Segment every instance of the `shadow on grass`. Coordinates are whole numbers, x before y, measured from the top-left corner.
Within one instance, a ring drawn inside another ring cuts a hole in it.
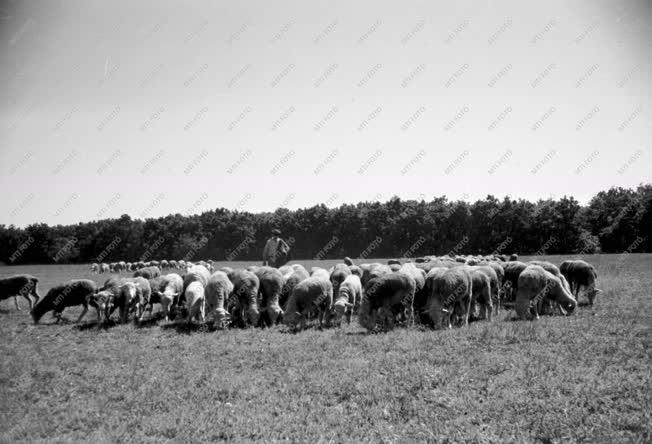
[[[113,320],[109,320],[107,321],[99,321],[101,322],[95,321],[88,322],[81,324],[76,324],[73,328],[79,331],[100,330],[108,330],[117,326],[121,324]]]
[[[180,321],[176,322],[172,322],[160,325],[160,327],[165,330],[173,330],[178,333],[188,335],[196,333],[209,333],[228,330],[228,328],[218,328],[212,323],[188,323],[184,321]]]

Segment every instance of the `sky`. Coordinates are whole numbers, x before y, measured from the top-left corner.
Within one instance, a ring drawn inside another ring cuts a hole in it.
[[[294,209],[323,203],[329,206],[391,198],[428,199],[437,196],[473,201],[491,195],[533,200],[570,195],[585,204],[595,193],[613,186],[631,187],[652,181],[650,122],[652,23],[652,2],[592,0],[535,2],[523,1],[341,1],[319,2],[295,1],[55,1],[2,2],[0,14],[0,144],[0,224],[68,224],[129,214],[133,218],[158,217],[173,213],[196,214],[219,207],[242,211],[272,211],[279,207]]]

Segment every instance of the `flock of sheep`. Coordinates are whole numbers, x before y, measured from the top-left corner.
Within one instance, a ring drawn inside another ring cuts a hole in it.
[[[0,280],[0,299],[13,297],[19,310],[18,295],[29,300],[31,314],[35,323],[51,310],[59,322],[65,307],[82,305],[83,311],[76,322],[81,321],[91,306],[96,310],[98,323],[108,321],[117,309],[120,322],[128,322],[130,315],[139,323],[158,305],[157,315],[167,320],[174,318],[189,322],[213,322],[216,328],[274,325],[281,322],[295,329],[304,329],[309,321],[317,319],[320,326],[340,325],[344,319],[350,324],[353,314],[357,314],[359,324],[368,330],[388,330],[398,325],[411,325],[416,322],[436,328],[467,325],[470,319],[490,321],[501,308],[513,307],[521,319],[558,312],[567,316],[576,308],[579,295],[584,291],[591,305],[600,290],[595,287],[597,275],[593,266],[582,260],[564,261],[559,267],[547,261],[520,262],[516,256],[493,255],[489,256],[425,257],[403,263],[391,259],[387,264],[371,263],[356,265],[348,258],[329,269],[314,267],[309,271],[300,264],[287,265],[277,268],[266,266],[251,266],[241,270],[228,267],[214,268],[212,261],[193,263],[170,261],[128,264],[123,262],[90,266],[94,273],[135,270],[132,277],[112,276],[100,287],[90,279],[75,279],[53,287],[42,299],[37,292],[38,279],[30,275],[18,275]],[[179,272],[160,273],[172,268]]]

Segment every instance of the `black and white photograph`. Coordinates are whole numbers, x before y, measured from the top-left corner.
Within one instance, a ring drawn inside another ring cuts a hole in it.
[[[302,443],[395,442],[640,443],[652,441],[652,102],[652,0],[455,1],[175,0],[0,0],[0,358],[0,442],[285,442]]]

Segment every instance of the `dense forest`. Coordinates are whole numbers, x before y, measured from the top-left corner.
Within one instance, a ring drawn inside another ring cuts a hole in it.
[[[496,253],[544,254],[650,252],[652,223],[652,183],[634,189],[615,188],[597,193],[585,207],[571,197],[543,200],[533,203],[525,200],[499,199],[491,195],[472,203],[437,197],[429,201],[403,200],[396,197],[386,202],[367,202],[330,208],[320,205],[292,211],[281,207],[272,213],[248,213],[220,208],[197,215],[185,216],[178,214],[143,220],[124,215],[117,219],[107,219],[64,226],[60,225],[33,224],[23,228],[0,225],[0,261],[9,264],[44,263],[73,263],[170,259],[259,260],[264,243],[272,228],[278,227],[292,248],[292,257],[298,259],[356,257],[413,257],[427,254]]]

